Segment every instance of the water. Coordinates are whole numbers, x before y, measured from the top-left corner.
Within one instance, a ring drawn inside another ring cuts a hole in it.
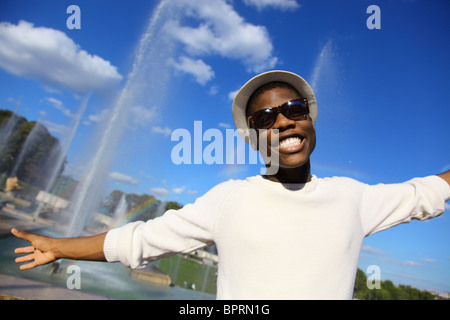
[[[43,191],[49,193],[54,185],[55,181],[60,173],[61,168],[64,163],[66,155],[79,126],[82,117],[87,107],[89,99],[89,95],[83,99],[83,100],[74,119],[73,123],[70,130],[64,139],[61,144],[61,150],[55,156],[55,161],[53,165],[52,170],[49,175],[46,186]],[[33,214],[35,219],[38,217],[41,209],[42,209],[43,203],[40,203],[37,207]],[[55,153],[56,149],[51,152]]]
[[[9,139],[11,134],[16,126],[18,121],[18,117],[16,115],[21,103],[22,97],[20,97],[16,104],[16,106],[13,114],[5,124],[4,122],[0,128],[0,154],[1,156],[7,144],[8,139]]]
[[[130,109],[135,106],[150,108],[161,105],[170,82],[170,74],[167,70],[166,61],[172,57],[175,46],[175,42],[164,35],[162,29],[166,21],[179,13],[175,7],[168,4],[169,0],[160,2],[154,10],[136,48],[132,70],[128,75],[124,87],[118,94],[108,113],[109,117],[101,126],[97,135],[99,139],[92,149],[86,150],[85,154],[91,155],[89,162],[85,165],[86,169],[71,200],[71,221],[64,235],[52,229],[40,229],[38,233],[55,237],[80,235],[88,221],[98,208],[102,200],[108,170],[126,128]],[[81,268],[81,281],[82,290],[119,299],[214,299],[215,295],[174,287],[164,287],[134,279],[130,274],[130,270],[119,263],[112,264],[96,262],[61,260],[57,273],[52,273],[52,266],[43,266],[32,270],[20,271],[14,261],[16,256],[11,249],[30,244],[12,236],[8,233],[0,234],[0,272],[53,284],[57,286],[66,287],[67,267],[75,263]],[[66,154],[87,105],[89,98],[86,98],[81,105],[75,122],[63,145],[62,155]],[[160,201],[157,210],[157,216],[162,215],[165,210],[165,201]],[[126,209],[123,202],[118,210],[117,216],[123,216]],[[46,191],[50,190],[56,176],[53,173]],[[34,218],[38,216],[40,208],[34,212]],[[4,213],[0,212],[0,220],[4,219]],[[152,106],[148,105],[148,101],[152,101]]]
[[[16,176],[19,168],[22,164],[23,160],[27,154],[28,153],[33,152],[33,150],[32,149],[41,138],[46,129],[38,122],[36,122],[31,130],[27,136],[27,137],[20,151],[18,156],[15,160],[13,169],[11,173],[11,176]]]
[[[113,214],[113,219],[112,226],[116,227],[120,226],[120,225],[124,218],[126,214],[128,209],[128,205],[126,199],[126,194],[123,194],[121,197]]]
[[[59,267],[56,273],[52,273],[52,265],[42,266],[34,269],[26,270],[19,270],[19,266],[13,261],[18,255],[13,252],[14,248],[28,245],[28,243],[9,234],[2,234],[0,237],[0,273],[52,284],[59,287],[66,288],[66,283],[68,278],[71,274],[66,271],[69,266],[76,265],[79,267],[81,279],[81,290],[83,291],[117,299],[151,300],[208,300],[215,299],[215,295],[190,290],[182,288],[162,286],[135,279],[130,274],[130,270],[119,263],[61,260]],[[40,234],[52,236],[59,236],[59,234],[50,229],[35,230]],[[46,299],[44,291],[35,299]]]
[[[100,139],[94,149],[92,157],[72,199],[72,219],[66,235],[71,236],[80,235],[87,222],[94,212],[98,209],[101,202],[101,197],[104,192],[108,169],[117,149],[118,144],[127,125],[127,119],[132,106],[148,106],[149,101],[156,103],[163,101],[165,92],[169,84],[169,74],[166,69],[166,61],[173,53],[174,41],[170,42],[161,30],[166,20],[174,15],[175,8],[166,4],[167,1],[161,1],[154,10],[149,21],[147,28],[141,37],[137,47],[131,72],[128,74],[126,82],[109,113],[110,117],[105,121],[98,135]]]
[[[310,81],[311,87],[314,91],[316,96],[319,91],[319,84],[323,85],[322,81],[328,77],[332,76],[332,70],[333,50],[332,45],[333,47],[333,42],[330,38],[322,48],[317,58]]]

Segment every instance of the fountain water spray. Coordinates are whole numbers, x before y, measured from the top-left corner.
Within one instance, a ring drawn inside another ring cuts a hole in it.
[[[108,169],[120,139],[126,126],[129,112],[132,107],[146,105],[150,101],[154,102],[162,99],[169,79],[169,74],[165,68],[167,59],[172,56],[173,40],[170,44],[161,31],[162,24],[170,17],[174,15],[174,6],[169,5],[163,0],[158,5],[154,10],[147,27],[140,39],[135,55],[132,69],[128,76],[125,84],[110,112],[110,116],[104,124],[100,134],[100,140],[75,193],[72,203],[72,219],[66,236],[76,236],[80,235],[89,218],[99,207]]]
[[[48,178],[48,181],[44,190],[47,193],[49,193],[55,182],[60,172],[62,166],[65,160],[66,155],[79,126],[82,117],[87,107],[90,96],[86,96],[82,102],[74,119],[74,122],[69,132],[65,138],[62,143],[62,151],[55,155],[55,159],[52,170]],[[44,203],[40,202],[35,210],[33,214],[33,218],[35,219],[38,217]],[[53,149],[52,152],[56,152]]]
[[[17,112],[19,108],[21,103],[22,97],[20,97],[16,104],[15,109],[11,116],[6,123],[3,124],[0,128],[0,156],[1,156],[7,144],[9,138],[14,129],[15,128],[19,118],[17,115]]]
[[[310,80],[311,88],[315,91],[316,97],[319,90],[319,83],[323,78],[325,73],[329,77],[330,70],[330,66],[333,54],[332,47],[333,42],[330,38],[322,48],[319,54],[315,63],[312,75]]]
[[[21,166],[24,159],[30,152],[33,152],[33,147],[39,140],[46,130],[44,126],[43,126],[38,122],[36,122],[31,130],[28,134],[21,148],[17,157],[15,160],[13,169],[10,175],[15,177],[20,166]]]
[[[113,220],[111,226],[116,227],[120,226],[121,221],[122,221],[126,214],[128,209],[128,206],[126,198],[126,194],[123,194],[120,199],[114,211],[113,216]]]

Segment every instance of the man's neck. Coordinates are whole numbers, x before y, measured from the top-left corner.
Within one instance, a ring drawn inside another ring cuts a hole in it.
[[[272,181],[282,183],[291,183],[289,184],[298,183],[306,183],[311,181],[311,170],[310,161],[308,160],[304,165],[299,167],[293,168],[280,168],[276,174],[272,175],[267,175],[266,178]]]

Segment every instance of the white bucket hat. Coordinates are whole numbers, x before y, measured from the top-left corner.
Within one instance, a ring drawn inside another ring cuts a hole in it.
[[[278,70],[265,72],[258,75],[249,80],[238,92],[233,102],[232,109],[232,114],[236,127],[242,138],[249,143],[249,136],[248,132],[249,130],[246,112],[248,101],[254,92],[263,85],[272,82],[278,81],[287,83],[294,87],[299,92],[302,97],[307,99],[309,107],[311,120],[315,123],[317,116],[317,104],[313,90],[305,80],[296,74],[290,72]]]

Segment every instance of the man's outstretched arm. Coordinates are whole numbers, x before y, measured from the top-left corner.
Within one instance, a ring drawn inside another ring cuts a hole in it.
[[[450,170],[449,170],[445,172],[437,175],[438,176],[445,180],[450,186]]]
[[[58,239],[34,234],[18,230],[14,228],[11,231],[14,236],[25,240],[31,242],[31,246],[16,248],[14,253],[29,253],[28,255],[22,256],[15,259],[16,263],[29,262],[20,266],[20,270],[29,269],[50,263],[61,258],[79,260],[106,261],[103,251],[103,246],[106,233],[88,237],[70,238],[62,238]]]

